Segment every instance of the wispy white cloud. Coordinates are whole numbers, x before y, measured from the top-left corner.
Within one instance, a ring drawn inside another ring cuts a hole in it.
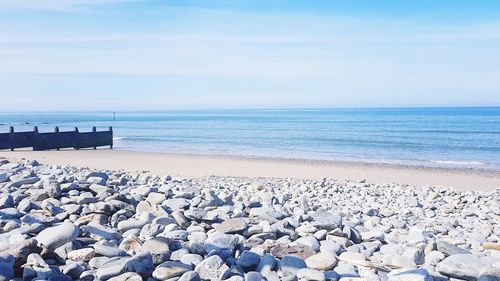
[[[121,3],[137,1],[138,0],[2,0],[0,3],[0,10],[38,10],[66,12],[71,12],[84,11],[86,8],[99,5],[105,5]]]
[[[118,100],[131,106],[171,104],[188,104],[194,101],[207,105],[225,104],[230,105],[284,101],[301,105],[353,105],[357,102],[381,106],[385,102],[402,105],[430,100],[444,104],[448,101],[491,101],[500,89],[495,79],[500,75],[499,39],[500,22],[438,24],[416,22],[409,19],[388,19],[350,18],[302,13],[262,13],[162,6],[158,11],[115,10],[105,6],[129,1],[124,0],[26,1],[0,0],[0,18],[4,9],[33,9],[45,16],[25,21],[4,17],[0,31],[0,88],[25,100],[41,102],[58,100],[71,103],[75,98],[93,97],[103,104],[114,104],[121,95],[127,98]],[[99,13],[55,16],[42,10],[75,12],[88,9],[101,11]]]

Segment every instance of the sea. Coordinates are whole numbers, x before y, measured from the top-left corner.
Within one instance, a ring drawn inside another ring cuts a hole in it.
[[[37,125],[40,132],[52,132],[57,125],[61,131],[72,130],[77,127],[82,131],[90,131],[94,125],[100,131],[112,126],[114,133],[114,149],[121,150],[195,154],[231,155],[240,156],[347,161],[352,162],[380,163],[415,166],[494,170],[500,172],[500,107],[448,107],[444,108],[345,108],[323,109],[226,109],[107,112],[0,112],[0,132],[8,132],[10,126],[14,126],[16,131],[30,131]]]

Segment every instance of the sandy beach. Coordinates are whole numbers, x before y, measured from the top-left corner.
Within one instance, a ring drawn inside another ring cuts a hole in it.
[[[129,172],[147,172],[158,175],[169,175],[173,177],[196,178],[213,175],[218,176],[276,177],[312,179],[329,178],[358,181],[363,179],[373,183],[391,183],[406,184],[418,186],[433,186],[452,187],[458,190],[485,191],[492,191],[500,186],[500,173],[492,171],[414,167],[392,165],[310,160],[271,158],[257,158],[233,156],[196,155],[144,152],[99,149],[93,150],[29,151],[31,150],[5,151],[0,152],[0,156],[13,160],[25,159],[36,160],[44,164],[67,165],[97,169],[114,170],[123,170]]]

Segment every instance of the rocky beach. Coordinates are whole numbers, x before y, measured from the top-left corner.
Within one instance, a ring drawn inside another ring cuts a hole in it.
[[[375,184],[362,180],[266,178],[216,176],[193,178],[179,178],[170,176],[41,164],[35,160],[11,162],[0,158],[0,280],[47,280],[52,281],[89,280],[193,280],[253,280],[412,281],[478,280],[483,281],[500,280],[500,189],[482,192],[454,190],[450,188],[393,184]]]

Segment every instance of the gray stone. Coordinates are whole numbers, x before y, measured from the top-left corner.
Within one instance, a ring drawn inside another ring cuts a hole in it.
[[[219,251],[221,250],[225,250],[231,253],[235,251],[234,250],[237,245],[239,240],[238,240],[237,236],[226,234],[218,233],[214,233],[207,238],[204,244],[207,252],[209,252],[213,250]]]
[[[327,240],[325,241],[321,241],[320,244],[320,251],[323,252],[334,254],[340,254],[341,249],[342,251],[342,246],[336,242],[335,241],[331,241]]]
[[[153,273],[153,277],[159,280],[165,280],[183,275],[184,273],[192,270],[192,267],[179,261],[167,261],[157,266]]]
[[[141,281],[143,280],[141,276],[138,274],[134,272],[127,272],[129,273],[124,273],[120,275],[108,279],[108,281]]]
[[[276,258],[271,255],[264,255],[260,260],[258,265],[257,266],[256,271],[260,272],[261,274],[266,275],[270,272],[274,270],[275,270],[278,260],[277,262]]]
[[[98,240],[121,240],[122,236],[119,232],[109,227],[100,224],[100,223],[93,221],[92,221],[86,225],[80,227],[81,230],[85,233],[89,234],[89,236]]]
[[[310,236],[301,237],[296,240],[295,242],[302,245],[312,248],[315,251],[319,251],[320,249],[320,245],[318,241],[314,236],[310,235]]]
[[[190,265],[195,266],[202,262],[203,261],[203,257],[201,255],[195,254],[184,254],[180,259],[180,261],[186,264]]]
[[[119,275],[126,272],[125,271],[126,263],[128,262],[128,258],[113,258],[103,264],[97,269],[96,274],[97,277],[102,280],[107,280],[111,278]]]
[[[5,195],[2,195],[0,198],[0,209],[2,209],[14,207],[14,202],[13,197],[9,194]],[[0,182],[2,182],[1,179],[1,173],[0,176]]]
[[[184,198],[174,198],[172,199],[168,199],[163,202],[162,205],[168,208],[173,211],[181,209],[185,209],[189,207],[190,205],[189,200],[188,200]]]
[[[340,278],[339,274],[337,272],[333,271],[325,271],[324,274],[325,280],[328,281],[338,281]]]
[[[261,281],[263,280],[263,276],[258,272],[253,271],[245,274],[245,281]]]
[[[460,254],[472,254],[467,250],[463,249],[459,247],[444,241],[437,241],[436,246],[438,251],[442,252],[446,256],[450,256]]]
[[[481,269],[478,281],[500,281],[500,268],[498,267],[489,267]]]
[[[177,281],[201,281],[201,279],[198,273],[194,271],[187,271],[189,272],[185,272]]]
[[[242,267],[245,270],[253,269],[259,264],[260,260],[260,256],[257,254],[253,252],[249,251],[243,251],[238,259],[236,263],[237,265]]]
[[[151,223],[154,218],[154,215],[150,213],[142,213],[140,217],[137,219],[132,218],[127,220],[121,221],[117,224],[117,229],[122,232],[122,233],[131,229],[137,228],[141,228],[145,225],[149,223]]]
[[[0,169],[5,170],[13,170],[21,166],[21,164],[14,162],[10,162],[6,161],[8,162],[2,164],[0,167]]]
[[[152,192],[150,193],[149,193],[146,199],[146,201],[147,201],[153,205],[157,205],[162,203],[162,202],[166,200],[166,198],[165,194],[162,193]]]
[[[0,261],[0,281],[7,281],[12,279],[13,277],[14,279],[14,267],[13,263]]]
[[[185,241],[188,239],[189,233],[188,231],[184,230],[174,230],[164,234],[166,238],[174,240],[178,240]]]
[[[311,215],[312,220],[311,224],[319,229],[334,230],[332,229],[340,228],[342,225],[342,217],[339,215],[329,213],[325,211],[317,211]]]
[[[95,249],[91,248],[81,248],[83,249],[79,249],[71,251],[67,254],[67,258],[71,260],[78,261],[83,261],[87,262],[96,255]]]
[[[61,274],[51,274],[47,279],[47,281],[72,281],[73,279],[69,276]]]
[[[388,275],[388,281],[433,281],[432,277],[427,270],[423,269],[410,269],[403,268],[403,269],[391,271]]]
[[[13,219],[21,217],[21,215],[22,215],[18,209],[14,208],[3,208],[5,209],[0,209],[0,219]]]
[[[244,219],[240,218],[235,218],[227,220],[220,224],[215,226],[215,229],[220,232],[229,234],[240,233],[246,229],[247,229],[247,224]]]
[[[85,267],[82,265],[76,262],[75,262],[67,264],[62,271],[62,273],[69,276],[73,279],[78,279],[83,272],[85,271]]]
[[[8,173],[0,173],[0,183],[1,183],[5,182],[9,180],[9,178],[7,174]]]
[[[406,247],[403,253],[403,256],[408,258],[414,263],[418,265],[420,265],[424,263],[425,262],[425,258],[424,251],[421,249],[413,247],[408,247],[407,249]]]
[[[340,264],[340,262],[334,269],[334,270],[338,275],[341,278],[354,278],[359,277],[359,275],[354,265],[352,264],[348,264],[344,263]]]
[[[52,227],[46,229],[42,231],[36,236],[36,240],[41,244],[50,249],[53,250],[67,243],[72,242],[77,238],[80,232],[78,228],[74,224],[70,223],[62,223],[62,224]]]
[[[309,268],[301,268],[297,273],[297,277],[299,281],[326,281],[326,280],[324,272],[317,270]]]
[[[195,271],[199,274],[200,278],[204,280],[222,280],[228,278],[230,273],[230,269],[219,256],[215,255],[207,258],[195,267]]]
[[[279,263],[279,269],[283,274],[288,275],[288,274],[292,275],[296,275],[299,270],[303,268],[307,268],[307,266],[304,260],[296,256],[288,255],[284,257],[283,258]]]
[[[444,275],[456,278],[471,280],[475,280],[479,278],[480,272],[483,268],[491,266],[491,264],[484,261],[478,257],[471,254],[456,254],[458,255],[453,255],[446,258],[442,261],[437,264],[436,269],[438,272]]]
[[[338,260],[336,256],[328,253],[319,253],[317,254],[312,256],[306,259],[305,262],[309,268],[325,271],[329,270],[334,268],[338,262]]]
[[[104,256],[110,257],[125,256],[125,252],[120,249],[119,248],[116,244],[106,240],[102,240],[97,243],[94,244],[94,248],[96,253]]]
[[[183,215],[183,213],[178,210],[175,211],[171,213],[172,216],[180,227],[183,229],[187,229],[190,225],[190,221]]]
[[[169,252],[170,250],[169,245],[169,241],[167,238],[163,237],[156,237],[145,241],[142,246],[142,250],[151,253],[153,260],[154,264],[158,264],[163,262],[167,260],[169,257]]]
[[[200,208],[194,207],[190,207],[189,209],[184,212],[184,216],[192,220],[194,220],[201,221],[206,215],[207,214],[207,210]]]
[[[28,177],[30,178],[26,178],[13,181],[6,185],[8,187],[19,187],[23,185],[32,184],[33,184],[39,181],[41,179],[37,177]]]
[[[275,257],[278,258],[282,258],[285,256],[290,255],[294,255],[299,257],[303,259],[305,259],[315,254],[316,254],[315,250],[307,246],[303,245],[289,246],[290,245],[280,244],[270,249],[271,254]]]

